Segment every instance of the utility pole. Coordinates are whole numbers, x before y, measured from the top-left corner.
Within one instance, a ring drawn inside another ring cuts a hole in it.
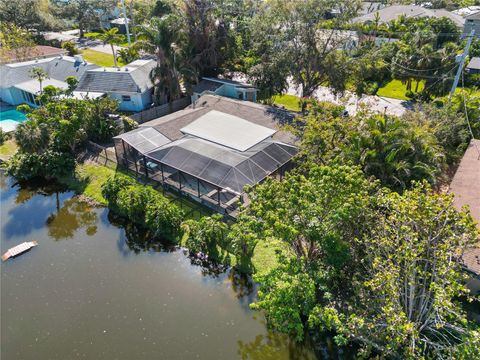
[[[126,13],[125,2],[124,0],[121,0],[123,10],[124,20],[126,29],[128,44],[130,48],[131,45],[131,41],[129,29],[128,20]]]
[[[459,65],[449,96],[449,103],[455,91],[459,81],[461,73],[462,73],[466,57],[467,57],[470,49],[471,43],[473,39],[476,30],[472,30],[469,36],[461,59]]]

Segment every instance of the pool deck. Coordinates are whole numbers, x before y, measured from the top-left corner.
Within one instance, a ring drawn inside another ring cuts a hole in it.
[[[19,122],[11,120],[3,120],[5,121],[0,121],[0,129],[7,133],[11,132],[15,130],[19,123]],[[15,110],[16,108],[17,107],[0,101],[0,112],[2,112],[10,110]]]

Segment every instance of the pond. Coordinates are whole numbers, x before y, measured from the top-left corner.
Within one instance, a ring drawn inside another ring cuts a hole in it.
[[[272,360],[277,359],[317,359],[311,348],[290,342],[288,338],[268,331],[262,314],[250,310],[248,305],[254,296],[240,286],[226,272],[217,276],[204,274],[201,267],[193,265],[180,249],[167,249],[145,238],[144,234],[131,228],[126,229],[112,220],[107,209],[91,207],[78,201],[72,192],[22,188],[11,179],[0,173],[1,205],[1,253],[22,242],[36,240],[40,244],[28,252],[1,264],[1,359],[69,359],[73,358],[100,359],[238,359]]]

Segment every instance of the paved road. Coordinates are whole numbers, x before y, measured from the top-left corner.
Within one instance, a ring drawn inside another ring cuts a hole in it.
[[[362,104],[375,111],[400,116],[407,110],[413,108],[412,103],[407,101],[377,96],[363,95],[360,99],[354,94],[347,91],[343,97],[336,97],[330,88],[326,87],[321,87],[313,93],[315,98],[321,101],[328,101],[344,105],[349,113],[353,115],[357,112],[361,104]],[[301,92],[291,82],[287,93],[293,95],[300,96]]]

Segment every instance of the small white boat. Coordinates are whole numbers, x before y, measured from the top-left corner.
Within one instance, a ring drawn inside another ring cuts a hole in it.
[[[2,257],[1,256],[2,261],[5,261],[12,257],[14,257],[38,245],[38,241],[33,241],[29,242],[25,242],[18,245],[9,249],[7,252],[6,251]]]

